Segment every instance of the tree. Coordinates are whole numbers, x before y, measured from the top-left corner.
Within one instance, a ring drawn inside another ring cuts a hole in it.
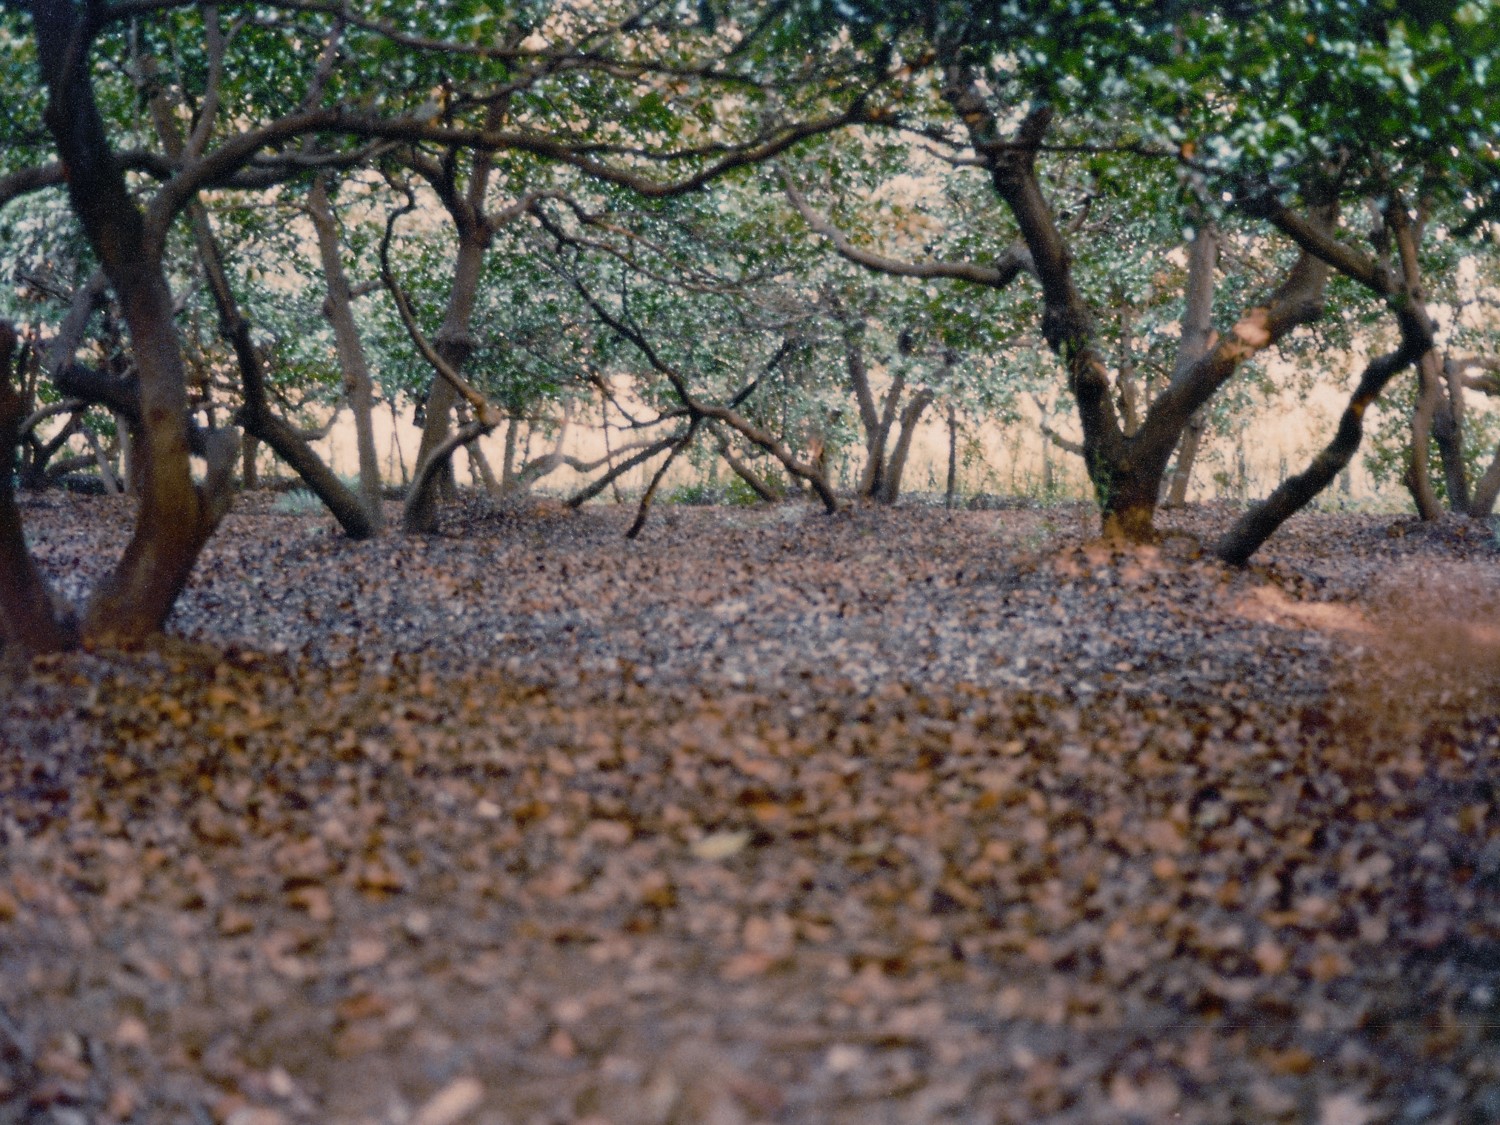
[[[691,25],[622,3],[601,4],[582,17],[554,25],[544,16],[506,21],[484,5],[443,5],[391,21],[294,0],[267,7],[224,5],[237,14],[228,28],[219,27],[220,5],[127,0],[81,8],[67,0],[8,1],[5,43],[24,44],[19,16],[30,15],[30,56],[47,89],[46,127],[59,161],[5,171],[0,200],[66,182],[71,206],[120,304],[139,381],[141,500],[134,536],[117,566],[92,594],[77,627],[60,610],[50,632],[29,626],[9,632],[50,648],[74,640],[132,640],[158,631],[227,504],[236,435],[226,427],[195,428],[189,417],[188,380],[165,262],[172,224],[207,189],[261,190],[319,171],[365,164],[396,152],[440,161],[470,152],[482,165],[501,152],[521,153],[652,196],[694,192],[731,168],[774,157],[799,140],[839,127],[866,114],[863,88],[835,82],[842,64],[832,57],[792,58],[745,50],[711,18]],[[116,153],[110,133],[141,139],[117,73],[93,64],[96,43],[127,55],[131,38],[168,39],[191,61],[170,104],[183,114],[181,135],[163,131],[158,148]],[[227,301],[219,307],[245,377],[246,424],[267,436],[249,329]],[[23,585],[0,591],[5,614],[35,615]],[[138,168],[158,179],[144,206],[135,198],[125,170]],[[7,121],[29,154],[38,144],[26,121]],[[707,119],[688,112],[728,91]],[[309,42],[323,45],[314,67],[302,62]],[[195,482],[190,460],[204,458],[207,471]],[[483,209],[483,176],[470,203]],[[26,554],[19,537],[6,551]],[[206,267],[213,256],[199,235]]]
[[[1337,271],[1387,306],[1402,339],[1397,349],[1366,367],[1336,436],[1318,459],[1228,533],[1217,549],[1227,558],[1244,561],[1284,519],[1331,481],[1359,443],[1363,412],[1394,375],[1422,355],[1431,344],[1430,323],[1412,308],[1411,275],[1388,268],[1340,238],[1341,216],[1349,206],[1377,196],[1384,200],[1382,221],[1399,244],[1409,233],[1404,209],[1412,192],[1446,177],[1449,197],[1492,187],[1496,171],[1485,155],[1496,134],[1493,93],[1495,41],[1484,5],[1447,5],[1427,19],[1376,3],[1343,5],[1332,13],[1279,4],[1225,17],[1216,10],[1122,3],[1089,8],[1043,3],[980,11],[963,4],[912,5],[872,2],[830,6],[812,1],[799,7],[810,26],[844,28],[882,57],[900,51],[913,75],[927,78],[960,127],[969,162],[983,168],[1027,248],[1043,299],[1042,334],[1062,361],[1083,429],[1083,451],[1108,535],[1149,539],[1166,466],[1193,418],[1246,362],[1322,314],[1328,278]],[[1249,307],[1199,357],[1185,360],[1132,430],[1111,392],[1110,368],[1099,345],[1098,314],[1077,283],[1074,248],[1039,174],[1039,160],[1059,151],[1104,152],[1178,164],[1200,182],[1199,205],[1222,199],[1290,240],[1298,251],[1276,287]],[[922,135],[955,143],[941,124],[923,124]]]

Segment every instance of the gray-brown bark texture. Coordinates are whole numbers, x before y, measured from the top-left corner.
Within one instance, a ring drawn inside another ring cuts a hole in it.
[[[202,486],[195,485],[190,472],[187,409],[187,377],[173,323],[173,305],[161,262],[162,231],[149,232],[112,151],[89,79],[85,13],[65,0],[39,0],[32,4],[33,25],[48,101],[45,118],[67,175],[70,202],[118,298],[138,371],[142,434],[137,453],[142,463],[142,484],[136,528],[117,565],[96,587],[83,612],[82,635],[88,639],[136,640],[161,629],[203,546],[229,504],[229,468],[237,444],[222,434],[209,447],[209,471]]]

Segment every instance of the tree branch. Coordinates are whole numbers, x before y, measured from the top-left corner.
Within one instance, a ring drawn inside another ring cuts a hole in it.
[[[904,261],[856,246],[832,223],[813,209],[784,169],[778,169],[786,196],[811,230],[827,239],[838,253],[848,260],[872,270],[894,276],[961,280],[997,289],[1004,288],[1023,272],[1035,272],[1029,251],[1021,244],[1011,246],[994,266],[965,262],[930,261],[921,263]]]

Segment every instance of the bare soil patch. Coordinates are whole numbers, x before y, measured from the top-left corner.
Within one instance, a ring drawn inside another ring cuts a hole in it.
[[[350,544],[322,517],[283,514],[252,496],[210,545],[166,643],[136,653],[80,654],[0,668],[0,1121],[420,1122],[1323,1122],[1500,1121],[1500,719],[1500,554],[1486,528],[1313,514],[1297,518],[1249,571],[1232,571],[1196,557],[1224,512],[1176,513],[1161,548],[1117,553],[1088,544],[1089,511],[663,510],[636,544],[621,539],[632,512],[459,509],[441,536]],[[129,533],[125,504],[44,496],[25,510],[38,555],[76,591]]]

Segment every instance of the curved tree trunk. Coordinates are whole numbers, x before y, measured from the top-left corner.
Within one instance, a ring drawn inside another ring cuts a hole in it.
[[[1363,416],[1395,375],[1419,358],[1431,341],[1430,334],[1410,322],[1417,320],[1408,312],[1403,312],[1403,346],[1368,363],[1344,412],[1334,438],[1304,472],[1288,478],[1264,502],[1251,509],[1219,540],[1214,553],[1232,565],[1243,565],[1283,523],[1317,496],[1349,463],[1360,444],[1363,431]]]
[[[373,536],[379,530],[363,500],[346,487],[296,429],[275,414],[270,408],[262,365],[245,320],[234,297],[206,209],[195,203],[190,209],[200,259],[221,319],[221,332],[234,350],[240,371],[244,403],[236,418],[249,436],[265,442],[312,490],[351,539],[360,540]]]
[[[49,97],[45,118],[68,174],[70,202],[120,302],[137,366],[142,424],[142,490],[135,529],[116,567],[97,585],[84,610],[81,629],[84,639],[134,641],[159,631],[187,581],[200,550],[227,509],[230,496],[230,468],[238,442],[222,436],[213,442],[204,484],[196,487],[191,476],[187,416],[187,376],[173,322],[173,303],[161,263],[161,232],[150,238],[111,149],[90,83],[85,12],[68,0],[34,0],[32,13],[39,60]]]

